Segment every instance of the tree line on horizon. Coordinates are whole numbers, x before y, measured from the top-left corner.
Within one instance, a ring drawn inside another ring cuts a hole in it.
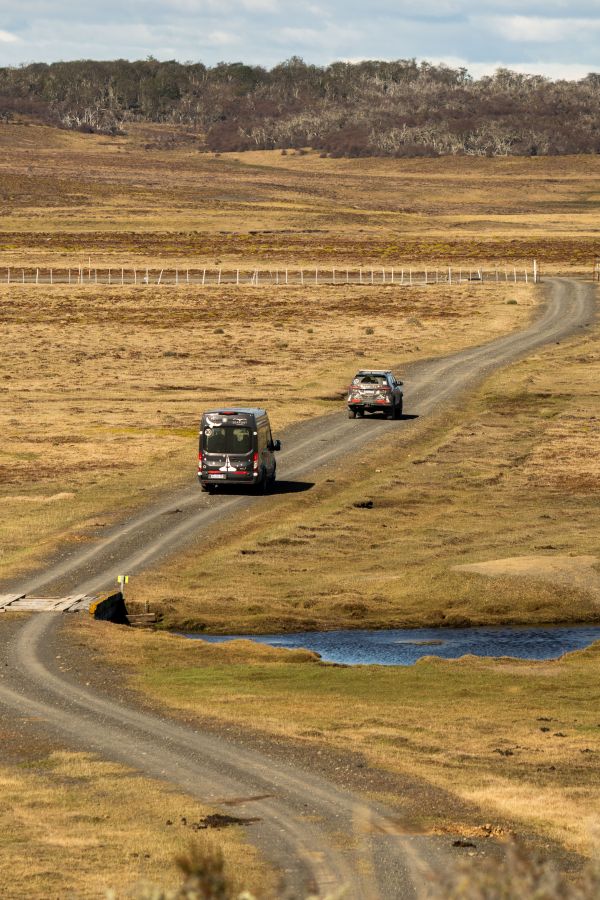
[[[153,58],[132,62],[124,60],[42,63],[0,68],[0,121],[10,121],[22,115],[59,127],[111,134],[124,133],[133,122],[167,123],[201,139],[200,147],[217,152],[268,149],[312,148],[332,156],[369,156],[408,157],[450,155],[552,155],[572,153],[600,153],[600,73],[591,73],[578,81],[557,80],[501,69],[475,80],[467,70],[412,60],[339,62],[323,67],[308,64],[296,56],[270,69],[238,63],[220,63],[209,68],[201,63],[161,62]]]

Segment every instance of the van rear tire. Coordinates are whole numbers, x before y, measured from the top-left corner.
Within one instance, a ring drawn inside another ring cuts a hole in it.
[[[202,491],[211,494],[213,493],[215,489],[215,485],[203,483],[202,482],[201,487]]]

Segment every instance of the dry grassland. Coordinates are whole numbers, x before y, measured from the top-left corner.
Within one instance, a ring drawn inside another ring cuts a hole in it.
[[[108,896],[108,890],[115,889],[115,898],[131,897],[133,890],[152,883],[173,889],[181,883],[182,877],[175,863],[176,856],[185,853],[192,841],[204,846],[211,846],[210,832],[195,832],[180,821],[183,817],[191,825],[213,811],[157,783],[141,779],[120,765],[100,761],[86,754],[55,752],[44,758],[11,767],[0,767],[2,802],[0,806],[0,878],[2,897],[8,900],[19,898],[96,898]],[[239,825],[219,832],[218,841],[223,850],[230,876],[241,889],[254,888],[259,896],[272,896],[273,877],[259,861],[255,850],[247,844]]]
[[[495,289],[473,285],[439,290],[296,290],[217,289],[0,288],[1,359],[0,570],[3,578],[22,573],[68,542],[90,541],[126,511],[194,476],[198,415],[217,401],[267,404],[275,427],[338,408],[341,390],[356,366],[401,364],[450,352],[525,325],[535,294],[525,286]],[[579,620],[598,617],[598,599],[590,587],[456,572],[454,565],[520,555],[597,555],[599,334],[590,331],[584,340],[566,342],[494,376],[471,402],[406,435],[402,428],[358,459],[330,469],[310,492],[267,499],[239,537],[220,530],[208,552],[187,554],[132,583],[133,594],[161,606],[166,621],[223,631],[438,623]],[[0,126],[1,264],[76,266],[92,257],[96,265],[300,264],[319,259],[333,264],[530,260],[535,255],[548,270],[589,272],[597,250],[600,158],[387,160],[322,160],[315,154],[261,153],[216,157],[180,147],[164,150],[161,128],[135,128],[129,137],[109,139],[31,126]],[[416,774],[482,806],[482,822],[506,818],[585,853],[598,801],[598,648],[545,664],[486,660],[424,661],[409,669],[341,668],[321,665],[310,656],[241,645],[224,649],[160,634],[137,633],[80,619],[71,624],[104,658],[132,669],[138,687],[173,707],[304,741],[360,751],[376,766]],[[88,877],[91,892],[103,889],[107,858],[119,886],[146,876],[160,881],[182,836],[155,823],[179,819],[184,801],[162,789],[140,796],[138,780],[116,766],[93,764],[81,757],[52,756],[51,775],[3,770],[3,866],[11,860],[11,882],[63,895]],[[423,809],[420,823],[425,830],[455,827],[447,811]],[[64,871],[65,846],[76,869]],[[353,506],[372,498],[372,510]],[[244,868],[255,865],[244,848]]]
[[[349,160],[321,159],[318,153],[266,151],[212,155],[171,138],[173,129],[156,126],[132,126],[127,136],[114,138],[65,132],[37,125],[0,125],[0,195],[3,202],[0,241],[4,265],[79,265],[92,254],[95,263],[153,265],[159,259],[183,266],[241,261],[262,266],[272,261],[291,265],[319,260],[342,264],[469,261],[513,262],[537,258],[550,270],[590,272],[598,247],[598,210],[600,202],[600,159],[590,156],[543,158],[449,158],[414,160],[365,159]]]
[[[313,490],[290,497],[274,497],[245,517],[243,534],[224,523],[208,545],[205,540],[163,567],[135,578],[134,598],[148,600],[164,613],[166,625],[227,633],[336,628],[600,621],[600,581],[594,559],[600,557],[597,526],[597,499],[600,480],[600,330],[595,326],[579,337],[544,350],[493,376],[469,403],[413,430],[404,425],[357,457],[342,461],[317,474]],[[523,556],[538,559],[515,579],[505,565],[493,567],[490,576],[455,570],[455,566]],[[563,562],[564,578],[548,567],[556,557],[584,557]],[[359,506],[372,500],[372,509]]]
[[[454,288],[387,289],[374,291],[357,287],[307,289],[215,288],[204,294],[190,288],[91,289],[0,287],[0,333],[4,347],[0,362],[0,426],[3,437],[0,453],[0,573],[3,578],[24,571],[52,553],[59,544],[90,541],[126,511],[148,502],[156,493],[195,479],[197,428],[201,410],[223,403],[265,404],[269,409],[275,431],[296,420],[344,407],[341,394],[357,367],[407,362],[469,346],[525,325],[531,313],[535,295],[530,285],[504,287],[465,285]]]
[[[465,818],[459,803],[427,804],[427,792],[379,798],[399,808],[411,830],[462,833],[484,841],[486,834],[534,832],[542,844],[551,839],[584,856],[590,852],[598,820],[600,739],[599,644],[556,661],[541,663],[468,657],[454,662],[427,657],[412,667],[334,666],[321,663],[308,651],[288,651],[240,641],[219,645],[80,620],[73,624],[78,638],[109,662],[127,668],[133,686],[168,707],[218,723],[235,723],[244,730],[271,734],[276,739],[293,739],[297,748],[328,747],[361,753],[374,767],[423,779],[480,811]]]

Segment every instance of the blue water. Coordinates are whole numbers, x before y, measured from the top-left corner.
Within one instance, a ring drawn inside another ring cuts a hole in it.
[[[446,629],[434,628],[379,630],[346,630],[251,636],[251,640],[285,648],[305,648],[318,652],[325,661],[349,664],[412,665],[422,656],[431,655],[453,660],[466,654],[497,657],[503,656],[524,659],[543,660],[557,658],[566,652],[584,648],[600,638],[600,627],[567,627],[481,627]],[[200,634],[187,634],[188,638],[196,638],[215,643],[242,638],[248,639],[247,635],[232,635],[220,636]]]

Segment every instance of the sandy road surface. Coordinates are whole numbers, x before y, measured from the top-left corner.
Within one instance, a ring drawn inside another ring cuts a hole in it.
[[[248,833],[285,874],[286,896],[302,897],[310,887],[323,894],[340,885],[348,885],[348,898],[408,898],[414,896],[421,877],[420,862],[443,866],[447,843],[431,837],[398,835],[393,815],[309,772],[293,768],[270,757],[123,704],[84,688],[59,671],[54,658],[64,616],[45,614],[32,617],[3,640],[8,663],[0,680],[0,705],[23,716],[39,718],[37,726],[69,743],[134,766],[148,775],[161,777],[209,803],[235,799],[240,816],[257,817]],[[240,516],[251,504],[263,502],[260,497],[202,495],[194,483],[121,525],[93,546],[64,557],[43,573],[13,585],[26,593],[41,589],[91,592],[113,583],[117,572],[137,570],[180,546],[212,522],[225,516]],[[547,302],[540,316],[527,330],[445,358],[417,364],[407,377],[406,410],[422,417],[435,411],[496,367],[504,365],[540,345],[563,337],[590,323],[594,309],[593,287],[557,280],[548,286]],[[289,485],[323,464],[365,445],[384,430],[411,426],[409,421],[349,420],[342,412],[297,426],[283,435],[286,448],[280,459],[280,475]],[[339,834],[352,838],[346,846]]]

